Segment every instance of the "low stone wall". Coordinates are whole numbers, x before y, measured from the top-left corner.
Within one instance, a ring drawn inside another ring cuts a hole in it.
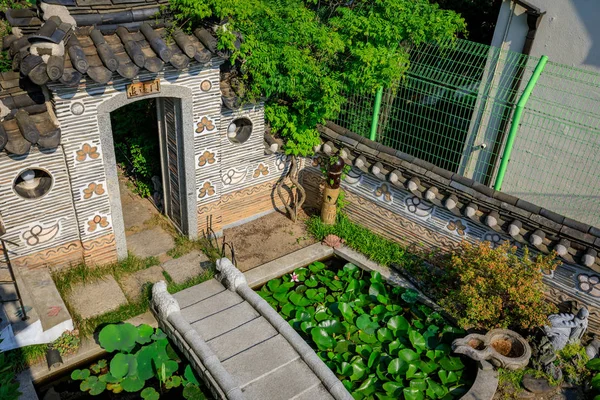
[[[329,155],[339,151],[342,157],[352,168],[342,185],[348,201],[345,211],[351,220],[401,244],[425,251],[438,250],[451,251],[462,241],[488,241],[495,245],[508,241],[519,248],[529,247],[532,254],[558,251],[562,263],[556,270],[545,273],[544,280],[547,286],[547,298],[559,305],[576,309],[584,305],[590,310],[590,331],[600,332],[600,276],[596,249],[600,243],[600,239],[595,239],[598,230],[487,187],[351,133],[331,130],[337,126],[329,124],[321,129],[325,142],[319,149],[318,155],[308,162],[301,174],[301,180],[309,194],[308,205],[319,209],[321,203],[323,183],[320,169]]]

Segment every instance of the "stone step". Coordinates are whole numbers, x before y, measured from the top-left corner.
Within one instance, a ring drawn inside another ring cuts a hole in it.
[[[176,259],[170,260],[162,264],[162,268],[167,272],[174,282],[180,284],[190,279],[199,275],[208,269],[212,264],[204,253],[197,251],[193,251]]]
[[[242,392],[247,400],[264,400],[267,393],[269,394],[269,400],[288,400],[300,395],[321,385],[321,381],[306,364],[300,359],[298,359],[272,370],[274,371],[242,388]],[[313,399],[320,399],[328,397],[314,397]],[[247,368],[253,368],[251,363]]]
[[[179,292],[173,295],[179,304],[180,308],[183,309],[214,295],[218,294],[227,290],[222,284],[215,279],[211,279],[207,281]]]
[[[44,331],[48,330],[66,321],[71,320],[71,317],[63,300],[54,283],[49,270],[46,267],[33,269],[23,269],[18,272],[22,277],[26,288],[32,296],[33,303],[33,307],[37,312],[42,323],[42,327]]]

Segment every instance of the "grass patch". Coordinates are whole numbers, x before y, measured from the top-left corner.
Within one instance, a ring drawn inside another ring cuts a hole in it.
[[[218,259],[222,257],[217,240],[210,240],[207,238],[203,238],[196,240],[191,240],[185,236],[179,235],[175,237],[175,247],[168,251],[167,255],[175,259],[178,258],[195,250],[202,252],[208,257],[210,261],[214,263]]]
[[[48,346],[47,344],[41,344],[39,345],[33,345],[19,348],[4,352],[7,362],[6,364],[11,366],[15,371],[16,374],[26,369],[30,366],[38,363],[44,360]]]
[[[87,284],[98,280],[107,275],[111,275],[118,281],[122,276],[160,264],[158,258],[154,257],[150,257],[143,259],[130,254],[125,260],[103,266],[95,266],[91,267],[84,264],[80,264],[71,268],[52,272],[52,277],[61,296],[65,299],[75,285],[82,283]]]
[[[339,214],[336,225],[324,225],[319,216],[313,216],[306,222],[308,231],[319,241],[323,240],[329,234],[337,235],[344,240],[347,246],[363,254],[373,261],[385,266],[395,265],[403,267],[409,266],[416,262],[420,262],[419,258],[409,253],[399,244],[374,233],[368,229],[353,223],[344,214]]]

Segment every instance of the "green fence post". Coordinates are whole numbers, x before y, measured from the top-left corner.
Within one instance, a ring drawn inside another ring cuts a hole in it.
[[[505,147],[503,153],[500,166],[495,180],[494,189],[500,191],[508,165],[516,136],[518,131],[524,108],[527,103],[532,92],[543,71],[548,60],[548,56],[542,56],[537,65],[533,73],[516,106],[512,122]]]
[[[380,87],[377,91],[375,101],[372,119],[371,129],[370,134],[370,140],[376,141],[378,123],[380,110],[382,99],[383,91],[383,87]]]

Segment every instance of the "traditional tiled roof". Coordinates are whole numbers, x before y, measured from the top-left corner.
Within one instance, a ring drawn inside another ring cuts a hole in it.
[[[108,83],[115,73],[125,78],[135,78],[142,68],[152,72],[159,72],[167,62],[177,69],[184,69],[192,59],[202,63],[208,63],[217,52],[216,46],[217,41],[206,29],[200,28],[195,30],[193,35],[188,35],[179,30],[168,32],[164,26],[153,27],[146,22],[141,24],[138,30],[129,30],[122,26],[116,27],[114,32],[105,29],[101,30],[93,26],[83,27],[75,27],[62,21],[58,16],[52,16],[35,33],[18,38],[14,37],[5,40],[4,45],[8,47],[13,58],[13,68],[39,85],[58,81],[69,86],[78,85],[83,77],[99,83]]]
[[[401,187],[438,206],[444,207],[459,216],[465,216],[496,231],[506,233],[517,242],[529,245],[544,253],[549,253],[554,250],[565,262],[581,264],[600,273],[600,260],[597,255],[600,250],[600,229],[558,214],[508,194],[495,190],[473,180],[440,168],[432,164],[363,137],[329,121],[325,126],[318,127],[325,142],[317,150],[330,154],[338,152],[347,164],[388,181],[393,185]]]
[[[0,124],[0,149],[12,154],[19,155],[26,154],[32,145],[36,145],[40,148],[45,149],[56,148],[60,143],[61,133],[53,113],[52,108],[41,87],[34,84],[26,78],[22,78],[18,72],[6,72],[0,74],[0,116],[2,120]]]

